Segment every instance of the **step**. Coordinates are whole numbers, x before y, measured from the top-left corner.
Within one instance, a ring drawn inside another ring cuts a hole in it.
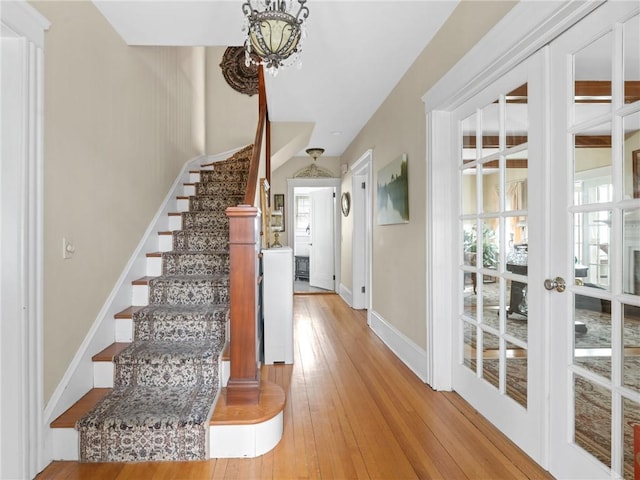
[[[179,212],[184,212],[189,211],[190,203],[190,197],[188,196],[179,196],[177,197],[176,198],[176,210]]]
[[[173,251],[173,232],[169,231],[162,231],[158,233],[158,250],[162,252],[169,251]]]
[[[282,436],[283,430],[284,409],[286,398],[284,390],[278,385],[263,379],[260,386],[260,400],[258,404],[245,406],[229,406],[226,402],[226,388],[223,387],[210,422],[209,439],[210,458],[254,458],[270,451],[278,444]]]
[[[134,312],[142,308],[138,306],[131,306],[115,315],[115,341],[118,343],[127,342],[131,342],[133,338],[133,322],[132,317]]]
[[[160,276],[162,273],[162,252],[152,252],[146,254],[146,276]]]
[[[50,424],[52,437],[52,460],[65,460],[78,461],[79,457],[79,434],[75,427],[76,422],[100,401],[111,389],[109,388],[94,388],[88,392],[73,405]]]
[[[179,230],[183,229],[182,228],[182,213],[180,212],[172,212],[168,213],[168,229],[172,231]]]
[[[183,186],[183,195],[186,196],[194,196],[196,193],[196,184],[194,183],[184,183]]]
[[[97,354],[92,357],[93,367],[94,388],[113,388],[114,370],[114,365],[113,360],[114,356],[121,352],[129,346],[131,342],[116,342],[107,347]]]
[[[210,422],[209,433],[209,458],[231,458],[256,457],[268,452],[276,446],[282,437],[284,410],[286,396],[282,387],[262,379],[260,400],[258,404],[246,406],[230,406],[226,404],[226,388],[222,389]],[[50,424],[53,444],[52,460],[79,461],[79,434],[75,427],[76,422],[100,401],[111,389],[107,388],[93,388]]]
[[[145,276],[132,282],[132,306],[144,306],[148,305],[149,301],[149,280],[156,277],[149,276]]]

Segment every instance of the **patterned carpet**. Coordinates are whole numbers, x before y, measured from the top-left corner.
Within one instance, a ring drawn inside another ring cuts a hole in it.
[[[78,421],[76,427],[80,433],[80,460],[85,462],[162,461],[200,460],[207,458],[208,426],[220,385],[218,369],[220,355],[225,343],[228,314],[229,288],[228,222],[224,212],[227,207],[242,203],[246,186],[249,161],[252,150],[251,145],[224,161],[215,163],[212,170],[203,170],[188,212],[182,213],[182,230],[173,233],[173,251],[162,254],[162,275],[149,280],[149,304],[133,315],[134,335],[132,344],[115,357],[114,389],[86,415]]]

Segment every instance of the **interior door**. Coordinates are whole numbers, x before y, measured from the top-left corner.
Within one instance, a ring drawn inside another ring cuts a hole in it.
[[[551,113],[551,153],[553,172],[550,178],[552,207],[550,211],[551,241],[549,272],[551,278],[562,277],[566,282],[566,290],[561,292],[552,281],[548,283],[552,331],[550,337],[551,373],[550,471],[559,478],[639,478],[640,467],[636,462],[634,475],[634,426],[640,425],[640,190],[640,20],[638,2],[607,2],[553,42],[550,47]]]
[[[310,194],[311,198],[311,238],[309,262],[309,285],[331,291],[335,290],[334,249],[334,214],[335,188],[330,187],[313,189]]]
[[[544,167],[543,88],[545,51],[534,55],[453,112],[453,128],[458,132],[459,172],[461,203],[459,222],[459,288],[461,301],[453,332],[454,351],[457,359],[453,369],[453,388],[532,457],[543,464],[545,429],[544,405],[546,388],[543,364],[543,335],[545,320],[542,302],[542,264],[545,233],[543,221],[544,187],[542,183]]]

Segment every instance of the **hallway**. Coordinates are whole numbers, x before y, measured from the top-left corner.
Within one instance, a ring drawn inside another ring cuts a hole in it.
[[[264,366],[262,374],[283,386],[287,394],[283,439],[273,451],[254,459],[225,459],[185,463],[81,464],[75,462],[53,462],[37,480],[90,478],[94,480],[155,479],[193,479],[314,478],[337,479],[368,478],[395,479],[424,478],[460,479],[503,479],[552,478],[465,403],[457,394],[434,392],[409,371],[366,325],[366,312],[352,310],[336,295],[296,295],[294,299],[295,337],[295,365]]]

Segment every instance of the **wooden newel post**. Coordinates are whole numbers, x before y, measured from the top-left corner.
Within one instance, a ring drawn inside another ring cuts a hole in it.
[[[260,382],[257,356],[256,305],[258,284],[256,219],[259,211],[253,206],[242,205],[225,209],[229,222],[230,280],[230,377],[227,387],[227,405],[258,404],[260,392],[259,386]]]

